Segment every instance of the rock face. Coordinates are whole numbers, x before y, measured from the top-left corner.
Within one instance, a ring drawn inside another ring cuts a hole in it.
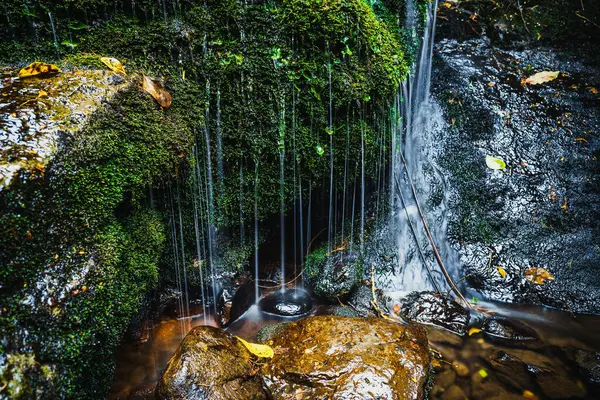
[[[364,319],[328,316],[318,316],[300,320],[284,327],[269,343],[275,349],[275,357],[262,368],[264,385],[273,399],[314,399],[318,398],[341,399],[381,398],[386,399],[424,399],[424,388],[429,372],[430,361],[426,334],[422,328],[411,325],[402,325],[384,319],[368,318]]]
[[[600,148],[598,129],[600,122],[597,89],[600,76],[595,50],[586,54],[581,50],[559,50],[551,48],[505,49],[496,47],[485,38],[465,41],[438,40],[435,51],[432,94],[442,108],[448,127],[434,140],[443,148],[437,162],[448,180],[450,218],[448,235],[451,242],[457,249],[467,284],[488,298],[545,305],[581,313],[599,313],[600,305],[594,301],[600,294],[600,277],[597,272],[600,254],[591,250],[597,246],[599,201],[597,155]],[[534,266],[546,268],[556,279],[540,285],[526,279],[525,271]],[[539,85],[528,85],[520,82],[540,71],[561,71],[556,80]],[[486,155],[502,158],[507,164],[506,171],[494,171],[486,167]],[[505,273],[501,275],[495,267],[501,267]]]
[[[258,373],[254,363],[255,359],[239,340],[232,335],[220,329],[206,326],[202,326],[194,329],[185,337],[177,351],[169,363],[162,377],[157,386],[156,395],[158,399],[215,399],[267,399],[266,395],[263,391]]]

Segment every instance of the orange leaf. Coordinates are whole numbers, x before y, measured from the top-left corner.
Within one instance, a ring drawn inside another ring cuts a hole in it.
[[[498,266],[496,267],[498,271],[502,278],[506,278],[507,274],[505,270],[501,267]]]
[[[553,275],[545,269],[540,267],[531,267],[525,271],[525,277],[530,281],[535,284],[541,285],[545,283],[546,280],[553,280],[555,279]]]
[[[172,98],[170,94],[155,81],[147,75],[143,75],[142,86],[143,90],[150,94],[157,102],[161,107],[166,108],[170,107],[172,100]]]

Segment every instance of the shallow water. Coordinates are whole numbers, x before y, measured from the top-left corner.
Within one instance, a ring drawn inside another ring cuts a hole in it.
[[[434,360],[433,385],[430,394],[431,399],[461,399],[463,395],[471,399],[518,399],[574,398],[597,399],[600,395],[600,381],[593,381],[600,377],[600,316],[579,315],[545,307],[480,301],[471,319],[477,326],[478,318],[494,316],[502,324],[481,332],[474,331],[463,337],[438,327],[428,325],[427,329]],[[148,328],[148,334],[144,343],[122,343],[117,352],[117,367],[115,380],[109,399],[154,399],[154,385],[187,331],[204,323],[203,315],[199,314],[191,318],[163,320]],[[255,341],[257,333],[266,325],[296,320],[301,317],[283,317],[264,312],[252,305],[242,316],[228,326],[226,330],[249,341]],[[331,314],[331,306],[317,305],[309,315]],[[217,326],[215,319],[207,317],[207,324]]]

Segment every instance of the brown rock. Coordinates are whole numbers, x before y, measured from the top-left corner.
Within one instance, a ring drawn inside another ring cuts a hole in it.
[[[272,340],[276,356],[262,368],[264,384],[273,399],[297,399],[300,393],[302,399],[326,398],[331,399],[362,399],[367,398],[404,399],[424,399],[424,387],[429,371],[430,359],[426,334],[422,328],[414,325],[403,325],[385,319],[371,318],[364,319],[332,316],[315,316],[286,325]]]
[[[467,397],[463,390],[457,385],[453,385],[447,389],[443,394],[441,397],[442,400],[465,400],[468,398]]]
[[[437,373],[434,377],[434,381],[436,386],[439,386],[445,389],[446,389],[454,384],[456,377],[456,372],[452,370],[446,370],[438,374]]]
[[[461,377],[465,377],[469,375],[469,370],[468,366],[464,363],[459,361],[454,361],[452,364],[457,375]]]
[[[213,400],[226,399],[231,400],[266,399],[266,395],[263,390],[255,366],[256,359],[244,346],[241,342],[232,335],[220,329],[207,326],[201,326],[193,329],[184,339],[175,354],[169,362],[167,367],[156,388],[156,395],[158,399],[166,399],[173,400],[182,399],[197,400],[208,399]]]

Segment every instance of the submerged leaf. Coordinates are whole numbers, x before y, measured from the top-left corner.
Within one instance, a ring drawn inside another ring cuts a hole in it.
[[[545,269],[540,267],[531,267],[525,271],[525,277],[530,281],[535,284],[541,285],[545,283],[545,280],[553,280],[555,279],[553,275]]]
[[[487,157],[486,155],[486,163],[487,167],[493,170],[503,170],[506,168],[506,164],[502,159],[494,157],[488,155]]]
[[[271,358],[275,355],[273,349],[269,346],[260,344],[250,343],[241,338],[236,336],[237,339],[240,340],[243,345],[253,354],[259,357],[267,358]]]
[[[531,76],[525,80],[525,83],[529,84],[534,85],[540,84],[555,80],[558,76],[559,75],[559,71],[542,71]]]
[[[487,378],[488,376],[488,374],[486,370],[482,368],[482,369],[479,370],[478,373],[482,378]]]
[[[157,102],[161,107],[166,108],[170,107],[172,100],[172,98],[170,94],[156,82],[153,79],[146,75],[143,75],[142,86],[143,90],[150,94]]]
[[[19,78],[24,78],[34,76],[46,76],[60,73],[62,72],[57,66],[53,64],[49,64],[41,62],[35,62],[20,70],[18,74]]]
[[[126,76],[126,72],[122,64],[118,59],[110,57],[101,57],[100,60],[101,61],[108,67],[113,71]]]

